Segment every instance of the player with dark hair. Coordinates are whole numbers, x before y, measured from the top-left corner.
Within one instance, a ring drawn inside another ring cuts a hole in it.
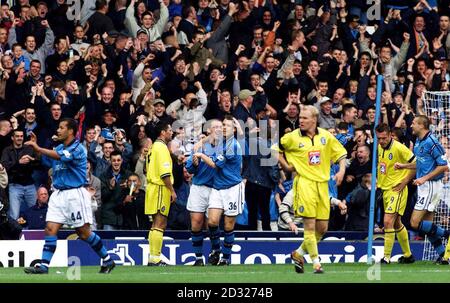
[[[389,264],[396,234],[399,243],[403,252],[403,256],[399,258],[398,262],[403,264],[412,263],[415,261],[414,257],[411,252],[409,244],[408,233],[401,221],[401,217],[404,213],[406,207],[408,194],[408,183],[414,178],[415,170],[409,171],[396,169],[395,164],[398,163],[406,164],[415,162],[415,157],[411,150],[401,143],[393,139],[390,128],[387,124],[381,123],[375,129],[379,144],[378,149],[378,163],[377,182],[378,186],[383,192],[384,218],[384,229],[385,233],[384,240],[384,257],[381,261],[382,264]]]
[[[87,154],[85,148],[75,137],[78,127],[76,120],[69,118],[65,118],[60,121],[57,131],[58,141],[63,142],[53,150],[46,149],[38,146],[36,136],[31,132],[31,140],[24,144],[32,146],[37,153],[52,159],[53,181],[53,185],[55,189],[50,198],[46,219],[47,223],[45,231],[45,244],[43,250],[41,263],[33,267],[28,267],[24,269],[27,274],[47,274],[49,266],[57,245],[57,232],[64,223],[75,228],[78,235],[82,240],[86,241],[101,258],[103,262],[99,273],[109,273],[115,266],[114,262],[107,253],[107,251],[100,238],[96,233],[92,232],[90,226],[93,222],[91,206],[91,196],[85,187],[88,183],[87,176]]]
[[[216,156],[212,158],[203,153],[197,151],[194,155],[216,170],[213,183],[213,188],[210,195],[208,210],[208,227],[210,231],[210,236],[212,240],[212,250],[209,256],[208,263],[212,265],[230,265],[231,250],[234,243],[234,228],[237,216],[243,212],[244,191],[244,186],[241,175],[242,155],[242,150],[240,144],[234,137],[234,133],[237,121],[231,116],[227,115],[223,121],[223,139]],[[219,260],[220,254],[220,240],[219,221],[223,213],[224,215],[224,240],[222,252],[222,256]]]
[[[148,266],[166,266],[167,264],[160,258],[163,240],[163,234],[166,228],[168,216],[171,204],[176,201],[177,196],[173,187],[174,180],[172,170],[172,159],[167,145],[172,139],[173,132],[170,124],[166,123],[160,123],[157,126],[158,139],[154,142],[147,158],[147,180],[145,204],[145,214],[152,215],[153,221],[148,237],[150,248]]]

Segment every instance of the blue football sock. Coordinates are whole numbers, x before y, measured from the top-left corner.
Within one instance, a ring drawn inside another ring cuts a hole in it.
[[[223,251],[222,249],[223,257],[224,259],[228,260],[230,259],[231,251],[232,247],[234,243],[234,230],[230,230],[232,231],[225,231],[224,238]]]
[[[48,268],[54,253],[56,249],[57,243],[57,236],[45,236],[45,243],[43,248],[41,264],[42,267]]]
[[[220,250],[220,231],[218,226],[209,226],[210,237],[211,245],[212,246],[211,249],[216,251],[219,250]]]
[[[422,221],[419,226],[419,230],[422,231],[429,236],[433,236],[435,235],[441,238],[446,236],[446,231],[432,222],[433,221]]]
[[[443,245],[442,240],[441,238],[435,235],[433,236],[428,236],[428,239],[434,248],[436,252],[439,256],[443,256],[445,252],[445,249]]]
[[[107,263],[111,261],[110,257],[107,253],[106,247],[103,244],[101,239],[96,233],[92,232],[91,231],[91,235],[85,240],[97,254],[100,258],[102,258],[104,263]]]
[[[204,239],[202,230],[197,232],[191,231],[191,235],[193,250],[197,258],[201,258],[203,255],[203,239]]]

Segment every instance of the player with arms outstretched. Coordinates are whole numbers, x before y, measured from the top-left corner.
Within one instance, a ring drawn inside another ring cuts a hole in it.
[[[104,260],[99,273],[108,273],[115,267],[115,263],[111,259],[99,236],[92,232],[90,226],[93,222],[91,206],[91,196],[85,187],[88,183],[87,176],[87,153],[84,147],[75,137],[78,127],[76,120],[67,118],[60,121],[57,131],[57,138],[62,144],[58,145],[55,150],[51,150],[39,147],[37,143],[35,134],[31,134],[31,140],[24,144],[29,145],[39,154],[52,159],[53,176],[53,186],[56,190],[51,195],[48,205],[48,209],[46,217],[45,242],[43,250],[41,263],[33,267],[28,267],[23,270],[29,274],[47,274],[49,265],[57,246],[57,233],[64,223],[75,228],[79,237],[90,245],[95,252]]]

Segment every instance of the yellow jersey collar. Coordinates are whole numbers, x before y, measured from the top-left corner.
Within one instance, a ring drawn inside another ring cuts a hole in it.
[[[305,134],[299,127],[299,130],[300,136],[307,136],[306,132]],[[316,126],[315,131],[315,135],[318,135],[319,134],[319,130]]]

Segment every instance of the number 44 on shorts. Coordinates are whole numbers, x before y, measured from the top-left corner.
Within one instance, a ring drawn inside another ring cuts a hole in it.
[[[75,218],[75,213],[72,212],[71,215],[71,219],[72,221],[81,220],[82,218],[80,211],[78,211],[76,215],[76,216]]]

